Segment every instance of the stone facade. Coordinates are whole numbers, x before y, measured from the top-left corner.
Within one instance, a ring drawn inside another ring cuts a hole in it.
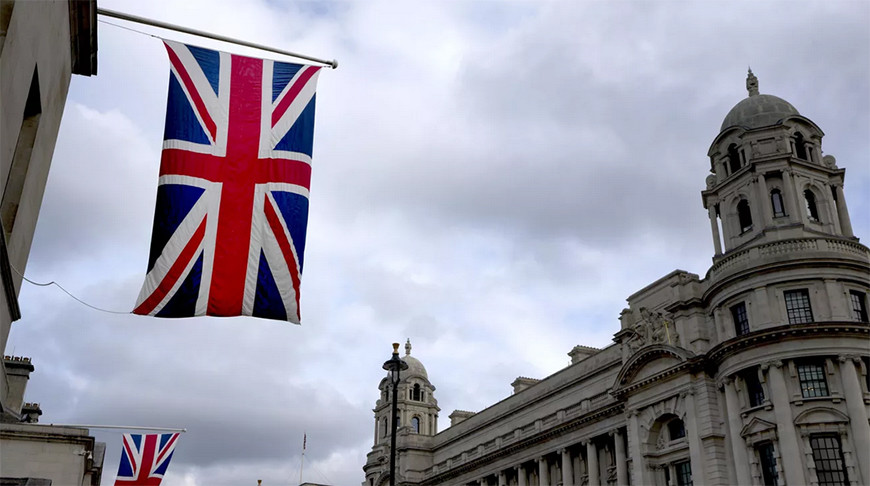
[[[72,74],[96,75],[96,4],[95,0],[37,1],[0,0],[0,150],[0,221],[3,227],[0,236],[0,348],[5,349],[12,322],[20,318],[23,311],[18,305],[18,294],[27,262]],[[23,401],[26,385],[34,368],[29,358],[6,356],[0,367],[0,473],[3,484],[36,484],[81,485],[99,484],[105,445],[95,442],[86,429],[44,426],[36,423],[41,412],[39,405]]]
[[[613,344],[600,350],[580,345],[569,351],[571,365],[541,380],[519,377],[513,384],[515,394],[477,413],[458,411],[451,414],[451,426],[438,434],[431,428],[414,433],[409,427],[409,413],[402,414],[397,445],[397,485],[543,486],[666,485],[870,485],[870,396],[867,295],[870,288],[870,251],[853,235],[843,190],[845,172],[830,155],[822,156],[822,130],[785,100],[758,92],[758,81],[750,71],[747,81],[748,97],[732,108],[709,151],[711,169],[701,201],[709,213],[714,247],[713,265],[703,278],[678,269],[628,297]],[[375,444],[366,461],[364,486],[388,485],[389,436],[376,431]],[[384,381],[374,415],[385,424],[389,406],[388,383]],[[430,392],[422,410],[437,414],[437,404]],[[400,397],[413,378],[399,384]],[[428,379],[418,382],[428,390],[434,390]],[[401,398],[399,408],[411,405]]]

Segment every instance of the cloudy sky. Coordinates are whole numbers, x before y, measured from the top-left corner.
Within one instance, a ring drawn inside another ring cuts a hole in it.
[[[710,165],[706,153],[728,109],[746,96],[744,85],[748,64],[759,78],[761,92],[782,96],[826,131],[823,149],[847,169],[846,196],[857,235],[870,239],[870,2],[854,2],[519,2],[434,2],[142,1],[100,0],[100,6],[339,61],[338,70],[324,70],[319,83],[310,218],[302,292],[302,326],[247,318],[164,320],[96,312],[55,289],[24,285],[20,299],[24,317],[14,324],[6,352],[33,357],[36,366],[26,399],[42,403],[42,422],[186,427],[165,482],[166,486],[291,485],[298,483],[303,432],[308,436],[304,480],[339,485],[358,485],[375,430],[372,411],[391,342],[410,339],[437,390],[443,430],[453,409],[478,411],[509,395],[516,376],[543,377],[567,365],[573,345],[607,346],[627,296],[677,267],[704,276],[714,249],[700,195]],[[100,23],[98,77],[73,79],[27,272],[36,281],[56,280],[89,304],[120,312],[133,308],[147,263],[163,128],[169,67],[159,40]],[[92,430],[108,447],[102,483],[112,484],[119,459],[119,432]],[[149,33],[247,55],[255,51],[109,19]]]

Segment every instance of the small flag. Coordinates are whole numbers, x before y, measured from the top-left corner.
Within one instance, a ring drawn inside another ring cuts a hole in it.
[[[304,433],[303,440],[303,452],[306,448],[307,438],[307,433]]]
[[[263,60],[165,41],[170,63],[170,78],[165,129],[151,245],[146,277],[133,313],[160,317],[225,316],[243,315],[300,323],[300,285],[307,226],[315,104],[315,87],[320,67]]]
[[[124,434],[123,439],[121,457],[118,472],[114,486],[159,486],[166,472],[177,442],[178,433],[170,433],[168,434]]]

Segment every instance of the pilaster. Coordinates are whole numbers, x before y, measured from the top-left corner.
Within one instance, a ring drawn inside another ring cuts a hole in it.
[[[749,456],[744,441],[741,436],[743,425],[740,413],[740,408],[736,388],[736,383],[730,378],[727,377],[720,382],[720,387],[724,390],[727,412],[728,428],[736,476],[736,484],[752,484],[751,475],[749,469]]]
[[[770,400],[773,406],[777,429],[778,444],[783,464],[786,485],[797,485],[806,483],[804,476],[804,466],[800,456],[797,434],[795,430],[788,391],[782,369],[783,365],[782,361],[773,361],[762,365],[762,369],[766,368],[768,375],[768,381],[770,392]]]

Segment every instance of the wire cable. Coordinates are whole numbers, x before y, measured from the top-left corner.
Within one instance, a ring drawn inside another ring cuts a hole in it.
[[[34,281],[28,278],[13,265],[10,263],[10,267],[24,280],[33,285],[41,287],[47,287],[53,285],[60,289],[69,296],[80,303],[90,308],[101,312],[113,314],[133,314],[129,311],[124,312],[105,309],[92,305],[77,297],[67,290],[57,282],[53,281],[42,283]]]

